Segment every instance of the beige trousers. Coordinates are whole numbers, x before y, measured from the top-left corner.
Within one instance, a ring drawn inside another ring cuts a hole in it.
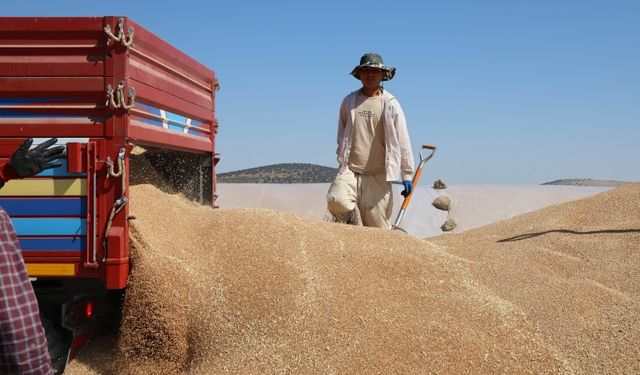
[[[362,223],[365,226],[389,229],[392,210],[392,184],[386,181],[386,174],[382,173],[373,175],[366,175],[355,173],[348,168],[344,168],[336,177],[331,185],[327,194],[328,211],[341,222],[345,223],[349,222],[353,210],[357,206],[360,212]]]

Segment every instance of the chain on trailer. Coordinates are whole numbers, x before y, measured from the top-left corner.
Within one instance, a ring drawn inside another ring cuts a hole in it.
[[[105,106],[115,110],[119,108],[123,108],[127,111],[135,107],[135,102],[136,92],[134,87],[128,87],[128,97],[129,101],[128,105],[124,95],[124,90],[125,82],[121,81],[116,87],[115,91],[111,85],[112,84],[107,85],[106,92],[106,98]]]
[[[127,36],[125,36],[124,29],[124,18],[119,18],[117,25],[117,36],[112,31],[110,25],[107,24],[104,28],[104,32],[106,33],[109,38],[108,41],[112,40],[115,42],[121,42],[126,48],[130,47],[133,43],[134,32],[134,28],[131,26],[128,27],[127,32]]]
[[[104,255],[103,261],[106,261],[107,247],[107,237],[111,228],[115,215],[121,211],[127,203],[128,199],[126,196],[125,161],[124,163],[125,153],[125,149],[121,148],[118,154],[117,159],[118,171],[116,172],[114,167],[114,163],[110,157],[107,157],[106,163],[107,165],[107,178],[112,177],[116,178],[120,177],[121,181],[121,194],[120,198],[116,199],[112,207],[107,224],[104,235],[103,243]]]

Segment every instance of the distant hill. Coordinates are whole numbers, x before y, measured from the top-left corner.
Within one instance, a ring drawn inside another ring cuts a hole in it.
[[[333,168],[324,166],[302,163],[283,163],[223,173],[217,174],[217,182],[224,183],[325,183],[332,182],[337,173],[337,168]]]
[[[625,185],[631,184],[632,182],[612,180],[603,180],[584,178],[586,179],[562,179],[544,183],[541,185],[560,185],[583,186],[610,187],[619,187]]]
[[[282,163],[222,173],[217,174],[217,182],[224,183],[281,183],[285,184],[294,183],[331,183],[337,174],[338,169],[319,165],[304,163]],[[633,182],[613,180],[602,180],[586,178],[576,178],[574,179],[561,179],[543,183],[540,185],[559,185],[582,186],[611,187],[618,187],[633,183]]]

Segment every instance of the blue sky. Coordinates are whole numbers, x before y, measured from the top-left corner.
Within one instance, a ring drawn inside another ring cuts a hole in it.
[[[156,1],[19,1],[3,3],[4,16],[127,16],[214,70],[223,86],[217,96],[217,116],[220,122],[217,146],[222,158],[218,173],[276,163],[299,162],[336,166],[335,154],[338,106],[345,94],[358,88],[360,83],[348,74],[364,52],[374,51],[382,54],[386,64],[397,68],[397,76],[384,87],[399,98],[407,118],[415,155],[421,144],[435,144],[439,150],[427,165],[423,177],[427,182],[439,178],[450,184],[536,184],[562,178],[589,178],[640,181],[640,0],[438,1],[187,1],[164,3]]]

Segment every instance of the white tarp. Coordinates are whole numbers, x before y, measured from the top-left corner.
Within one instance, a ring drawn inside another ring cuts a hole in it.
[[[442,234],[441,226],[449,216],[458,224],[453,233],[456,233],[496,222],[524,213],[562,202],[583,198],[612,189],[607,187],[598,187],[539,185],[516,186],[508,185],[456,185],[443,190],[437,190],[423,186],[417,187],[400,225],[406,232],[416,237],[421,238]],[[221,209],[244,208],[266,208],[295,213],[325,221],[329,215],[327,210],[325,196],[330,184],[256,184],[220,183],[216,186],[219,197],[217,203]],[[450,212],[441,211],[432,206],[432,201],[440,195],[448,196],[452,203]],[[394,211],[391,222],[395,221],[399,209],[404,199],[400,194],[402,186],[394,184]]]

